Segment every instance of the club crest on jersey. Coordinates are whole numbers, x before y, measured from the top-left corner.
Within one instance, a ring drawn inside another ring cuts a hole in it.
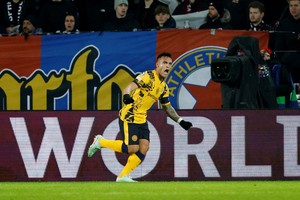
[[[224,57],[226,53],[227,49],[223,47],[215,46],[206,46],[204,47],[200,47],[189,51],[180,56],[173,62],[173,66],[166,80],[169,87],[170,93],[169,99],[175,109],[192,109],[215,108],[221,106],[221,102],[220,85],[216,83],[211,80],[210,63],[215,59]]]

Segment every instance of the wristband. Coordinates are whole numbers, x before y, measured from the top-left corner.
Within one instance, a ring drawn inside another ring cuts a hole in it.
[[[178,124],[183,120],[180,116],[179,119],[177,121]]]

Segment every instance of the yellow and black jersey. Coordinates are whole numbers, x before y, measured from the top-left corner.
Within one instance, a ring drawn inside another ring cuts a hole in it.
[[[134,102],[130,104],[125,105],[120,111],[119,115],[121,120],[126,121],[130,123],[134,123],[141,124],[146,122],[147,112],[152,106],[156,102],[159,100],[162,105],[166,105],[170,104],[169,99],[169,89],[165,81],[160,81],[160,80],[155,70],[147,71],[137,76],[134,81],[139,87],[130,94],[134,100]]]

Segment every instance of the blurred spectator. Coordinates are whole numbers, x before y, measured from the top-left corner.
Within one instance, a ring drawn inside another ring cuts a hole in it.
[[[29,16],[25,16],[23,21],[22,23],[21,30],[20,28],[21,32],[20,35],[24,36],[24,37],[26,40],[29,36],[38,34],[42,34],[41,30],[35,27],[37,27],[37,20],[35,16],[33,15],[27,15]]]
[[[78,27],[78,21],[75,15],[71,14],[67,14],[65,17],[64,26],[65,24],[65,29],[62,31],[59,30],[55,33],[61,33],[68,34],[75,33],[79,33],[79,31],[77,27]]]
[[[156,26],[155,28],[158,30],[174,28],[176,28],[176,22],[172,16],[170,14],[169,8],[167,6],[159,5],[158,5],[155,10],[154,13],[155,14]]]
[[[137,30],[141,28],[137,20],[131,15],[127,14],[128,8],[128,0],[115,0],[114,2],[115,14],[110,16],[110,18],[106,21],[105,22],[103,26],[103,31],[130,31]]]
[[[277,108],[276,95],[276,87],[272,77],[271,71],[273,66],[273,64],[270,59],[271,59],[271,53],[272,53],[270,49],[266,47],[260,50],[260,53],[262,57],[262,59],[258,66],[259,84],[259,89],[262,102],[262,107],[265,108],[271,109],[275,109]]]
[[[287,0],[289,5],[289,9],[288,9],[286,17],[285,16],[279,24],[277,29],[278,35],[275,41],[275,48],[276,54],[282,65],[287,68],[287,69],[291,74],[294,82],[299,84],[300,80],[300,0]]]
[[[191,13],[208,9],[208,8],[207,4],[205,0],[184,0],[183,2],[178,5],[175,9],[173,13],[173,15],[178,15]]]
[[[142,1],[144,0],[128,0],[128,9],[127,14],[133,15],[135,18],[135,12],[137,8],[141,2]]]
[[[248,21],[249,15],[248,16],[249,11],[248,6],[251,1],[254,1],[252,0],[223,0],[225,4],[224,3],[224,7],[228,9],[230,13],[231,17],[230,24],[231,28],[237,30],[245,30],[247,29],[249,20]]]
[[[154,29],[155,27],[155,17],[154,12],[155,8],[159,5],[167,5],[156,0],[142,0],[137,7],[135,11],[136,17],[136,18],[141,26],[141,28],[145,30]]]
[[[54,33],[58,30],[63,30],[66,28],[65,27],[64,23],[66,14],[73,14],[74,16],[78,16],[78,13],[76,5],[74,1],[68,0],[51,0],[48,2],[43,4],[43,6],[40,11],[40,17],[39,15],[40,25],[43,33]]]
[[[266,12],[265,10],[266,15],[264,17],[264,21],[268,24],[273,27],[275,27],[282,13],[286,6],[286,0],[278,0],[274,1],[266,0],[260,0],[265,6]]]
[[[24,16],[26,16],[28,12],[29,7],[27,2],[23,0],[8,0],[4,5],[2,13],[4,13],[4,21],[5,33],[9,35],[18,35],[21,24],[24,19]]]
[[[280,63],[277,62],[279,61],[273,58],[275,57],[271,57],[272,52],[268,47],[261,49],[260,52],[263,58],[265,66],[267,67],[267,72],[263,72],[264,68],[262,66],[258,73],[268,74],[272,74],[271,75],[275,88],[275,95],[277,99],[277,103],[279,108],[283,108],[290,107],[290,95],[293,89],[293,85],[291,79],[291,74],[287,71],[285,67],[282,67]],[[261,87],[262,88],[266,88],[263,84],[263,79],[260,83]],[[262,95],[263,100],[264,99],[264,95]],[[265,100],[269,99],[271,98],[265,98],[267,99]]]
[[[223,2],[220,0],[210,0],[208,6],[208,13],[206,19],[206,23],[202,24],[199,28],[200,29],[231,29],[231,27],[229,23],[231,18],[228,10],[224,8]]]
[[[275,30],[271,26],[267,24],[263,21],[263,17],[265,16],[265,8],[264,4],[258,1],[254,1],[249,4],[249,19],[250,21],[249,26],[247,29],[247,30],[254,31],[270,31]]]
[[[114,1],[112,0],[79,0],[80,5],[78,7],[80,14],[79,22],[80,26],[80,30],[95,31],[99,31],[103,30],[103,25],[105,21],[109,18],[109,16],[115,13],[114,8]]]

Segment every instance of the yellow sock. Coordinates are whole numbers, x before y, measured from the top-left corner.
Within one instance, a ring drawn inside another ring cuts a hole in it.
[[[129,175],[131,171],[132,171],[143,161],[139,158],[140,157],[135,154],[137,153],[132,153],[134,154],[131,154],[128,158],[127,162],[121,173],[120,173],[118,177],[120,178],[124,176],[125,175]]]
[[[122,153],[122,147],[123,141],[121,140],[113,140],[101,139],[100,142],[100,146],[104,148],[108,148],[116,152]]]

